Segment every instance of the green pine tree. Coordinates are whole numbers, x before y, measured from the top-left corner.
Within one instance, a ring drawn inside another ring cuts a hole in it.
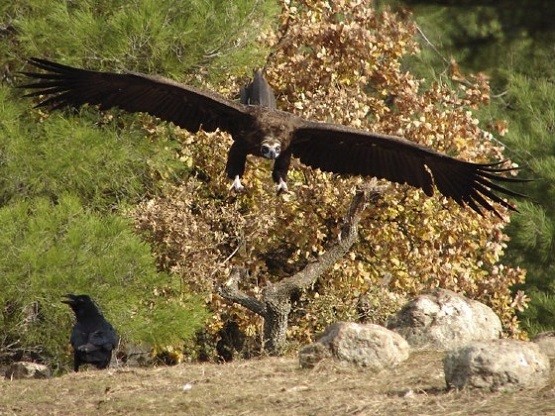
[[[506,154],[523,168],[522,177],[532,177],[534,181],[515,188],[530,197],[518,203],[520,214],[513,215],[507,231],[511,239],[506,250],[509,263],[528,269],[526,285],[514,289],[526,289],[531,299],[530,307],[521,314],[524,324],[532,335],[540,330],[555,329],[555,304],[549,307],[540,306],[554,301],[555,289],[552,276],[555,269],[555,140],[554,136],[555,116],[555,91],[553,84],[555,69],[552,64],[553,44],[555,29],[552,23],[555,12],[555,3],[542,1],[518,2],[444,1],[440,3],[423,0],[406,0],[395,4],[410,5],[426,38],[423,42],[424,54],[406,64],[417,67],[422,73],[435,72],[437,80],[449,82],[447,69],[451,56],[468,72],[484,71],[491,76],[492,92],[492,103],[478,114],[485,126],[490,126],[500,120],[508,120],[508,132],[505,136],[495,135],[506,147]]]
[[[70,310],[59,301],[68,292],[88,294],[98,302],[125,342],[180,348],[202,324],[207,315],[202,300],[172,276],[156,270],[151,248],[141,241],[127,215],[128,209],[189,174],[190,166],[180,160],[173,127],[163,125],[152,131],[152,119],[143,115],[118,114],[116,118],[85,107],[76,116],[71,110],[48,113],[31,109],[33,100],[20,98],[24,91],[13,88],[23,81],[16,71],[29,70],[25,62],[30,56],[43,57],[74,65],[113,71],[125,69],[158,74],[193,83],[198,72],[215,84],[230,75],[250,75],[253,68],[262,65],[267,51],[257,43],[257,35],[272,22],[278,8],[274,1],[243,0],[228,2],[216,0],[191,0],[183,3],[169,0],[105,1],[14,0],[0,3],[0,82],[0,222],[4,231],[0,239],[3,255],[0,261],[3,283],[0,299],[0,352],[19,350],[37,352],[54,366],[64,366],[72,317]]]

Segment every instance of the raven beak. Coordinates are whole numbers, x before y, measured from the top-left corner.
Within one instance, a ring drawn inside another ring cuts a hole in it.
[[[69,299],[65,299],[60,302],[70,305],[72,305],[74,303],[75,299],[76,296],[72,294],[67,294],[65,295],[64,296]]]

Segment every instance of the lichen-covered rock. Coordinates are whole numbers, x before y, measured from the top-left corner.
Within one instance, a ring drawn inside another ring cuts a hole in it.
[[[409,343],[411,347],[420,349],[431,348],[446,350],[474,341],[498,339],[502,331],[501,321],[491,308],[477,301],[471,300],[446,289],[438,289],[431,293],[418,296],[407,304],[394,316],[388,322],[387,327],[402,335]]]
[[[331,358],[331,352],[327,346],[318,342],[316,342],[311,344],[307,345],[300,349],[299,354],[299,363],[302,368],[312,368],[319,362],[327,358]]]
[[[46,366],[41,364],[30,362],[24,362],[22,361],[13,363],[9,366],[5,373],[5,379],[36,379],[49,378],[51,374],[49,368]]]
[[[363,324],[340,322],[329,326],[319,340],[315,343],[324,346],[334,358],[377,371],[395,366],[408,358],[410,348],[407,342],[399,335],[383,327],[373,324]],[[313,344],[304,348],[303,356],[307,357],[309,352],[319,352],[323,356],[325,355],[321,353],[322,347]]]
[[[555,359],[555,331],[548,331],[539,334],[535,336],[532,340],[532,342],[536,343],[539,347],[541,351],[545,354],[551,359]]]
[[[542,386],[548,381],[550,369],[549,358],[542,353],[537,345],[531,342],[504,339],[490,341],[474,342],[462,347],[448,352],[444,360],[444,369],[446,382],[449,387],[456,388],[483,388],[493,390],[510,390]]]

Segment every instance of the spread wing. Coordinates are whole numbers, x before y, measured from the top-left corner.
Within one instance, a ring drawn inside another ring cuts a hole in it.
[[[197,89],[165,78],[146,75],[132,72],[122,73],[101,72],[76,68],[37,58],[30,58],[29,63],[46,72],[21,72],[35,81],[20,87],[35,90],[25,95],[27,97],[44,96],[43,100],[38,103],[36,107],[47,107],[53,109],[65,107],[79,107],[85,104],[98,105],[101,110],[116,107],[129,112],[143,112],[173,123],[194,133],[201,129],[210,132],[219,128],[233,134],[246,123],[251,121],[251,117],[243,105],[226,99],[216,94],[201,91]]]
[[[468,206],[482,215],[482,208],[501,216],[491,203],[493,201],[511,210],[516,211],[514,207],[492,191],[511,196],[523,196],[494,182],[521,182],[526,180],[503,176],[502,173],[513,170],[499,167],[499,163],[489,164],[478,164],[459,160],[402,138],[363,131],[338,125],[306,121],[296,129],[290,145],[293,155],[299,158],[302,163],[324,171],[352,175],[373,176],[423,189],[429,197],[434,193],[434,184],[441,194],[454,200],[461,206]]]

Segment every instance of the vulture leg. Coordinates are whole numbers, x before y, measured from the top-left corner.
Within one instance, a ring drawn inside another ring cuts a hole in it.
[[[235,141],[230,148],[228,153],[228,157],[226,167],[226,172],[229,178],[233,180],[232,185],[230,189],[237,191],[245,189],[240,180],[244,173],[246,164],[247,151],[245,149],[238,141]]]
[[[287,175],[289,168],[291,160],[291,151],[285,151],[276,159],[273,168],[272,177],[274,181],[277,185],[276,189],[278,194],[289,191],[286,182]]]
[[[240,177],[239,175],[236,175],[234,179],[230,188],[230,190],[241,191],[242,191],[245,189],[241,182]]]

